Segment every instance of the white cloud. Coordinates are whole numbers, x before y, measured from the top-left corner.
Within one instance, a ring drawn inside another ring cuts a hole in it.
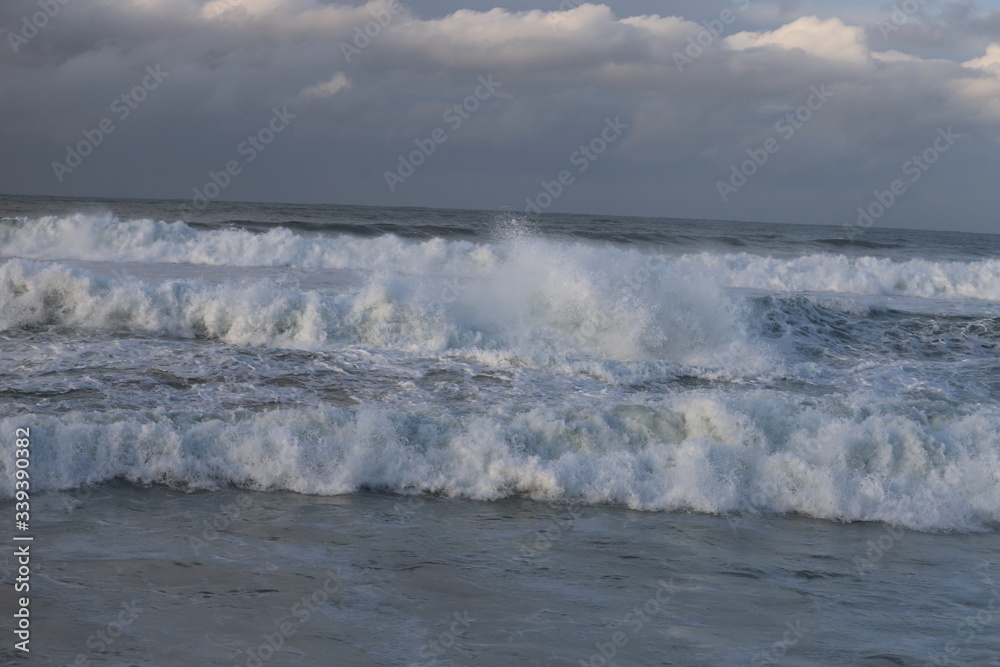
[[[1000,73],[1000,43],[989,44],[985,56],[964,62],[963,66],[971,68],[989,69]]]
[[[823,59],[858,64],[865,63],[868,59],[868,47],[863,28],[846,25],[838,18],[823,19],[813,16],[805,16],[772,31],[758,32],[742,32],[727,38],[726,45],[733,50],[745,50],[755,48],[773,47],[782,50],[800,49],[806,53]]]
[[[970,71],[970,76],[955,79],[952,86],[958,98],[966,101],[970,116],[980,123],[994,124],[993,136],[1000,139],[1000,110],[1000,44],[991,44],[984,56],[961,63]]]
[[[330,80],[307,87],[301,91],[300,97],[304,99],[321,99],[328,98],[333,96],[342,90],[350,87],[351,83],[344,72],[337,72]]]

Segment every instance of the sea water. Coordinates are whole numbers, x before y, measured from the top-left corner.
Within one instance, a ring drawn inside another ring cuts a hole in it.
[[[992,562],[1000,543],[1000,236],[686,220],[365,207],[215,203],[201,211],[173,201],[82,200],[0,197],[0,421],[6,434],[30,426],[40,614],[35,649],[63,665],[82,657],[100,664],[681,664],[1000,664],[1000,582]],[[0,494],[14,497],[14,447],[0,448]],[[132,602],[145,611],[123,626],[121,605]],[[120,638],[90,636],[118,622]]]

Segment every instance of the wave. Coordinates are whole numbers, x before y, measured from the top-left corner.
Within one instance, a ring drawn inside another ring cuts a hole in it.
[[[197,229],[183,222],[168,222],[145,219],[122,221],[111,215],[81,214],[50,216],[35,219],[17,218],[0,220],[0,252],[3,256],[45,260],[76,260],[110,262],[136,262],[248,267],[279,267],[377,270],[389,265],[400,271],[418,273],[432,266],[441,266],[463,275],[487,269],[498,261],[493,249],[469,242],[432,239],[417,243],[389,234],[368,238],[360,236],[331,236],[297,233],[286,227],[260,226],[264,231],[236,228]]]
[[[202,489],[226,486],[334,495],[368,488],[445,494],[486,500],[518,495],[565,502],[612,503],[643,510],[691,510],[716,513],[788,513],[844,521],[884,521],[923,530],[979,530],[1000,528],[1000,418],[992,388],[992,378],[1000,321],[989,307],[941,307],[938,301],[867,299],[851,295],[886,295],[943,299],[1000,300],[1000,264],[995,260],[956,262],[817,254],[782,259],[747,253],[691,253],[536,237],[511,227],[488,242],[305,234],[279,227],[260,232],[83,215],[0,221],[0,332],[31,338],[39,328],[59,339],[68,332],[108,332],[129,351],[128,335],[210,340],[227,345],[317,351],[355,360],[366,383],[359,407],[340,408],[320,399],[250,410],[251,403],[184,403],[184,409],[139,410],[159,402],[113,403],[115,409],[95,413],[93,402],[53,414],[32,414],[33,488],[52,491],[118,479]],[[482,389],[481,399],[468,402],[399,391],[421,371],[444,373],[467,367],[471,376],[485,367],[508,369],[509,386]],[[199,264],[223,267],[290,267],[315,271],[169,271],[135,264],[109,278],[93,273],[109,267],[67,265],[74,261]],[[12,449],[0,450],[0,496],[12,492]],[[184,380],[169,371],[155,371],[177,386]],[[346,383],[330,373],[331,392]],[[221,284],[197,278],[223,273]],[[6,418],[5,428],[26,426]]]
[[[817,298],[795,295],[757,297],[752,300],[757,329],[763,337],[787,342],[806,359],[821,359],[828,363],[833,360],[884,359],[907,359],[916,361],[967,362],[977,358],[995,359],[1000,340],[1000,317],[911,312],[882,306],[865,306],[843,298]]]
[[[725,253],[695,252],[680,255],[673,246],[648,245],[660,254],[652,256],[634,247],[533,238],[514,229],[505,230],[496,242],[486,243],[438,238],[415,241],[389,233],[372,237],[299,233],[285,227],[262,227],[257,231],[228,228],[201,230],[179,221],[120,220],[110,215],[78,214],[0,220],[0,255],[41,260],[171,263],[244,267],[282,267],[379,271],[388,268],[416,275],[434,273],[467,278],[486,276],[511,260],[514,255],[528,251],[538,256],[578,256],[590,266],[618,266],[625,278],[654,270],[673,270],[673,274],[688,274],[727,287],[790,292],[830,292],[850,294],[992,300],[1000,300],[1000,260],[992,258],[974,261],[939,261],[817,253],[792,258],[764,256],[747,252]]]
[[[353,222],[282,220],[280,227],[296,233],[332,235],[340,234],[371,238],[387,235],[394,235],[402,238],[417,239],[429,239],[439,237],[472,239],[479,236],[479,231],[469,226],[421,223],[412,221]],[[277,223],[243,219],[230,219],[209,224],[203,223],[191,223],[192,228],[206,231],[210,231],[220,228],[232,230],[247,230],[258,233],[266,233],[275,229]]]
[[[550,501],[622,505],[639,510],[686,510],[722,514],[793,514],[838,521],[882,521],[921,530],[989,531],[1000,525],[1000,412],[975,405],[962,414],[888,403],[877,396],[862,395],[826,404],[773,391],[733,395],[713,390],[667,396],[653,404],[563,405],[517,411],[499,407],[465,418],[453,412],[415,412],[368,406],[351,411],[329,406],[264,412],[237,411],[216,415],[162,410],[71,413],[32,416],[32,490],[57,491],[119,479],[141,484],[162,483],[199,490],[229,486],[328,495],[371,489],[434,493],[489,501],[515,495]],[[13,494],[13,449],[0,450],[0,496]],[[6,433],[23,426],[20,419],[2,419]]]
[[[722,284],[731,287],[787,292],[827,292],[845,294],[902,296],[925,298],[964,298],[986,300],[1000,300],[1000,260],[993,259],[969,262],[912,259],[905,261],[871,257],[848,257],[843,255],[815,254],[790,259],[760,256],[744,253],[724,255],[699,253],[681,257],[674,263],[678,268],[716,275]]]
[[[28,327],[53,326],[95,331],[130,332],[216,340],[235,345],[333,351],[354,345],[418,354],[452,353],[500,359],[513,364],[547,365],[575,359],[663,361],[753,371],[765,370],[775,362],[747,331],[739,304],[716,287],[669,271],[643,281],[612,272],[591,273],[579,257],[539,256],[527,248],[481,279],[461,281],[439,276],[420,279],[383,274],[374,276],[356,293],[325,289],[308,290],[264,281],[216,284],[178,280],[152,284],[133,278],[99,278],[84,270],[57,264],[10,260],[0,265],[0,332]]]

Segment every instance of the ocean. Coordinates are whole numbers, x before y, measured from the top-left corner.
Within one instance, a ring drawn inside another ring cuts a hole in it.
[[[945,232],[488,211],[216,202],[200,210],[179,201],[0,197],[0,429],[0,495],[14,535],[18,428],[30,433],[31,651],[25,654],[9,632],[0,657],[40,664],[173,665],[1000,665],[1000,293],[1000,236]],[[0,562],[6,583],[0,597],[7,619],[20,607],[14,541]]]

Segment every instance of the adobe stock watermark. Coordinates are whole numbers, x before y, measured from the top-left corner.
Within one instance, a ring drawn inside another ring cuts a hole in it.
[[[885,191],[873,190],[874,201],[866,206],[857,207],[858,217],[854,223],[845,223],[844,227],[849,240],[853,240],[862,233],[864,229],[870,227],[890,209],[908,189],[907,183],[900,179],[894,179]],[[948,151],[962,135],[952,131],[952,126],[945,128],[937,128],[937,135],[929,146],[919,153],[912,156],[901,165],[902,176],[907,176],[910,183],[915,183],[940,159],[941,155]]]
[[[461,613],[454,612],[453,619],[448,628],[440,633],[437,638],[422,645],[419,650],[420,657],[425,659],[438,660],[450,649],[455,646],[458,641],[469,629],[477,619],[471,618],[467,610]]]
[[[86,641],[87,648],[99,653],[109,650],[114,643],[123,633],[124,628],[134,623],[142,611],[137,601],[133,600],[130,604],[122,603],[122,610],[118,615],[117,621],[112,621],[106,624],[104,628],[91,634]],[[75,656],[74,667],[87,667],[92,663],[85,653],[80,653]]]
[[[0,562],[0,576],[5,579],[12,580],[18,575],[18,568],[19,564],[17,560],[9,555],[5,555]],[[45,569],[41,563],[36,566],[33,562],[31,569],[31,574],[44,573]]]
[[[406,155],[398,154],[398,165],[395,171],[384,171],[384,177],[390,192],[394,192],[397,187],[413,175],[436,151],[438,146],[446,142],[449,137],[448,131],[441,127],[436,127],[427,138],[413,140],[417,148]],[[477,80],[479,84],[471,95],[467,96],[461,103],[456,103],[443,113],[442,119],[454,132],[458,131],[466,120],[480,108],[481,104],[490,98],[502,84],[493,78],[493,73],[485,76],[479,76]]]
[[[19,32],[8,31],[8,40],[15,54],[19,52],[20,47],[26,44],[38,34],[60,11],[62,7],[68,4],[72,0],[38,0],[37,4],[41,10],[30,15],[23,16],[21,20],[21,28]]]
[[[763,514],[761,507],[768,507],[768,498],[775,497],[780,493],[781,489],[774,480],[766,479],[747,499],[747,508],[738,515],[727,515],[726,520],[734,534],[749,523],[746,516],[759,517]]]
[[[877,539],[867,541],[868,548],[865,557],[855,556],[853,561],[858,573],[863,576],[892,549],[898,544],[905,533],[902,527],[888,526]]]
[[[599,134],[588,143],[582,145],[569,156],[569,163],[576,167],[577,174],[582,174],[621,137],[630,126],[622,122],[617,115],[613,120],[609,117],[605,118],[605,125]],[[541,190],[533,197],[526,197],[525,214],[541,214],[543,210],[547,209],[564,193],[566,188],[573,184],[576,178],[570,170],[564,169],[559,172],[554,180],[550,182],[545,180],[540,181]]]
[[[623,283],[633,289],[647,284],[653,280],[653,277],[662,273],[667,264],[666,258],[661,255],[649,255],[632,273]]]
[[[351,63],[353,58],[358,55],[382,34],[383,30],[389,26],[395,15],[403,10],[403,5],[397,0],[389,0],[384,9],[374,10],[368,10],[374,20],[368,22],[363,26],[357,26],[354,30],[354,39],[350,42],[340,41],[340,49],[347,63]]]
[[[641,289],[655,280],[664,278],[667,260],[663,255],[649,255],[628,274],[614,283],[627,289],[636,290]],[[606,329],[602,324],[591,319],[586,319],[567,333],[571,342],[579,348],[585,349],[599,341]],[[563,534],[561,526],[557,525],[552,537],[549,537],[549,531],[540,531],[536,538],[534,548],[522,546],[522,557],[530,559],[529,552],[537,556],[552,546]],[[571,525],[567,528],[572,529]]]
[[[202,188],[193,188],[192,206],[202,211],[213,200],[219,197],[223,190],[229,186],[234,178],[241,173],[245,165],[249,164],[273,142],[276,136],[285,130],[296,116],[288,111],[286,106],[281,109],[272,108],[272,115],[268,122],[256,132],[249,135],[236,148],[237,155],[243,156],[243,164],[236,158],[228,160],[219,172],[209,171],[208,175],[209,179]]]
[[[915,15],[929,0],[903,0],[895,2],[892,6],[893,10],[888,19],[880,19],[876,25],[880,30],[883,39],[888,39],[889,34],[898,30],[909,21],[909,18]]]
[[[407,497],[406,503],[394,502],[392,509],[392,518],[401,523],[406,523],[422,508],[424,504],[419,496],[412,495]]]
[[[64,507],[67,512],[71,512],[83,505],[85,501],[90,500],[94,493],[93,487],[87,486],[70,490],[64,494],[60,494]]]
[[[797,615],[794,620],[785,623],[785,629],[782,634],[782,638],[773,642],[768,648],[757,652],[751,659],[751,667],[768,667],[780,660],[788,653],[790,649],[794,648],[810,629],[803,626],[802,615]],[[819,610],[815,603],[809,613],[815,613]]]
[[[343,587],[339,572],[328,570],[326,580],[312,592],[305,595],[289,609],[289,613],[275,622],[276,626],[275,631],[262,633],[263,641],[257,646],[246,651],[246,659],[242,664],[246,667],[260,667],[283,648],[288,638],[292,636],[319,611],[319,605],[326,603],[332,595],[338,593]],[[233,667],[241,667],[240,663],[234,663]]]
[[[998,635],[997,629],[988,627],[1000,620],[1000,586],[985,572],[992,564],[986,563],[981,574],[983,581],[984,588],[988,588],[989,597],[985,608],[965,616],[955,630],[961,643],[951,641],[946,644],[942,652],[931,657],[932,664],[936,667],[944,667],[954,665],[971,664],[965,661],[957,662],[957,656],[981,633],[988,630],[994,638]]]
[[[737,16],[734,10],[727,8],[720,12],[718,18],[702,22],[703,29],[695,35],[689,35],[687,39],[688,45],[683,51],[675,50],[672,55],[673,60],[679,72],[683,73],[686,66],[690,65],[723,36],[727,26],[733,23]],[[732,0],[738,11],[744,11],[750,4],[750,0]]]
[[[217,0],[212,6],[214,11],[213,18],[220,18],[224,17],[225,13],[232,9],[242,6],[241,0]]]
[[[771,156],[780,150],[782,143],[774,137],[767,137],[759,147],[745,150],[749,158],[740,163],[731,165],[728,182],[719,180],[715,183],[723,203],[745,185],[769,160]],[[774,130],[781,135],[782,141],[786,142],[792,139],[799,130],[834,96],[833,92],[826,89],[825,84],[810,87],[811,93],[804,104],[789,112],[775,123]]]
[[[460,283],[457,277],[452,277],[444,281],[444,285],[440,290],[439,297],[430,302],[428,309],[432,311],[443,311],[449,305],[460,299],[468,288],[468,283]]]
[[[762,517],[771,503],[769,499],[777,498],[787,490],[772,479],[766,479],[756,485],[746,500],[746,508],[740,510],[740,514],[726,516],[726,520],[734,534],[749,523],[747,516],[755,518]],[[823,447],[822,440],[818,438],[812,438],[807,440],[799,451],[799,455],[814,455],[822,451]]]
[[[53,161],[51,165],[57,181],[61,183],[64,177],[82,164],[84,159],[93,153],[96,149],[116,128],[115,122],[108,116],[99,121],[96,128],[82,130],[83,139],[74,145],[66,144],[66,155],[63,162]],[[119,122],[125,121],[139,105],[147,99],[149,93],[157,88],[171,73],[162,71],[159,65],[153,66],[146,66],[146,74],[140,83],[113,100],[110,106],[110,111],[117,116]]]
[[[607,642],[595,642],[594,646],[597,650],[587,660],[579,659],[579,664],[583,667],[602,667],[613,666],[612,659],[618,654],[619,650],[625,648],[634,636],[638,635],[654,617],[662,613],[677,593],[672,578],[667,582],[661,579],[657,582],[656,593],[641,605],[635,607],[622,618],[620,625],[629,627],[632,636],[619,629],[613,633]]]
[[[534,539],[525,544],[520,544],[521,558],[533,560],[541,557],[568,532],[572,530],[572,523],[583,516],[578,510],[570,510],[559,517],[550,519],[552,524],[551,528],[539,529],[534,532]]]
[[[189,543],[196,557],[201,555],[201,548],[207,548],[211,542],[221,539],[219,531],[226,530],[232,523],[240,518],[242,512],[253,505],[251,495],[243,494],[236,498],[235,503],[223,505],[220,510],[211,520],[207,519],[202,523],[204,527],[200,537],[194,536],[189,537]]]

